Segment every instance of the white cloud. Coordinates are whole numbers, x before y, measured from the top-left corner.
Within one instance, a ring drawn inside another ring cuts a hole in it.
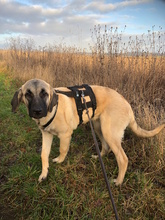
[[[124,7],[134,6],[136,5],[152,2],[152,0],[126,0],[128,1],[124,1],[113,3],[114,4],[110,3],[107,4],[103,1],[93,1],[86,6],[85,7],[86,10],[93,11],[97,11],[101,13],[108,13],[108,12],[123,8]]]
[[[86,29],[87,26],[90,30],[90,26],[94,25],[99,16],[87,16],[77,15],[76,8],[80,6],[84,1],[76,1],[81,3],[80,5],[76,4],[74,8],[71,9],[71,5],[73,5],[74,1],[72,1],[66,6],[60,8],[46,7],[37,4],[33,5],[27,5],[16,2],[4,1],[0,0],[0,24],[1,28],[0,30],[0,34],[11,32],[23,33],[36,34],[46,34],[53,33],[57,35],[64,34],[68,34],[68,30],[72,28],[74,30],[76,25]],[[48,1],[47,4],[51,2],[52,3],[54,1]],[[36,3],[39,1],[32,1]],[[61,2],[63,1],[58,1]]]

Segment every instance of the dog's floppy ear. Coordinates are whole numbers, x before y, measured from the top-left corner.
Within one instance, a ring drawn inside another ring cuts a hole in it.
[[[51,89],[50,102],[48,107],[48,111],[51,112],[52,112],[54,106],[57,105],[58,100],[58,96],[57,95],[53,89]]]
[[[16,91],[13,97],[11,102],[12,108],[12,112],[16,112],[17,108],[22,100],[22,90],[20,87],[20,89]]]

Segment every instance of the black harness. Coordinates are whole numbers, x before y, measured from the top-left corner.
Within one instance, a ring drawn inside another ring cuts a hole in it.
[[[82,97],[88,96],[90,97],[90,101],[86,102],[87,108],[91,108],[93,109],[93,113],[92,118],[94,117],[96,106],[97,108],[96,102],[96,98],[94,93],[92,89],[89,85],[85,84],[81,85],[78,85],[70,87],[66,87],[71,91],[65,91],[55,90],[56,94],[57,93],[63,94],[69,97],[74,98],[76,103],[78,116],[79,116],[79,125],[83,122],[82,115],[84,109],[85,111],[85,105],[82,101]]]

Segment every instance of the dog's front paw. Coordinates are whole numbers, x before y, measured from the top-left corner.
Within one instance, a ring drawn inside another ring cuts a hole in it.
[[[40,176],[39,177],[38,182],[39,180],[39,183],[45,180],[47,177],[48,172],[42,172]]]
[[[61,157],[63,156],[59,156],[55,158],[54,157],[53,162],[59,163],[62,163],[63,162],[65,158]]]

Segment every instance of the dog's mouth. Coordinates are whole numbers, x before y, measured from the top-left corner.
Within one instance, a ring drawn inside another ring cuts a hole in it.
[[[34,115],[29,117],[36,119],[40,119],[45,116]]]

